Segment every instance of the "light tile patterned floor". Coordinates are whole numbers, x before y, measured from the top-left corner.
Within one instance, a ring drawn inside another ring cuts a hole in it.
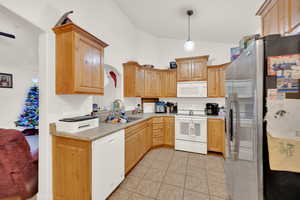
[[[185,152],[172,150],[172,149],[161,148],[152,150],[144,157],[130,173],[116,191],[110,196],[109,200],[225,200],[227,195],[225,187],[224,162],[222,157],[211,155],[204,155]]]

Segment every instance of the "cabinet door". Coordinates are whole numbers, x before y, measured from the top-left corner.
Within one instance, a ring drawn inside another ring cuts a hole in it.
[[[278,27],[279,33],[284,34],[288,32],[290,27],[289,23],[289,1],[291,0],[279,0],[277,1],[278,7]]]
[[[290,16],[291,14],[291,28],[294,29],[298,26],[300,25],[300,0],[291,0],[291,6],[290,4],[291,11]]]
[[[147,130],[146,135],[147,133],[146,140],[146,151],[149,151],[151,149],[152,145],[152,120],[149,120],[147,123]]]
[[[91,168],[92,168],[90,143],[85,141],[76,140],[72,139],[53,136],[53,143],[52,141],[53,149],[53,190],[54,200],[90,200],[91,196]]]
[[[138,134],[133,134],[125,139],[125,173],[128,173],[134,166],[136,162],[138,156],[137,155],[136,149],[138,145]]]
[[[167,81],[166,93],[166,97],[176,97],[177,95],[177,83],[176,70],[169,70],[167,73],[168,80]]]
[[[136,92],[135,90],[136,95],[134,96],[139,97],[140,97],[144,96],[145,92],[145,70],[140,67],[136,67],[136,73],[135,84]]]
[[[192,59],[191,72],[191,80],[196,81],[203,81],[207,80],[207,62],[205,60],[201,59],[194,59],[193,61]]]
[[[92,41],[78,34],[75,34],[75,43],[76,47],[75,54],[75,72],[74,70],[75,76],[74,82],[75,88],[75,92],[82,93],[95,93],[99,94],[104,92],[103,89],[104,84],[103,75],[104,77],[103,60],[100,58],[103,58],[103,48],[98,45]]]
[[[139,130],[137,134],[138,136],[138,141],[136,150],[137,154],[136,163],[140,160],[145,153],[146,151],[146,141],[147,131],[146,127],[144,128]]]
[[[224,97],[225,95],[225,85],[224,87],[225,81],[225,73],[223,68],[221,67],[211,67],[213,68],[208,68],[208,97]]]
[[[224,120],[220,119],[208,119],[208,151],[211,151],[224,153],[224,145],[225,141],[224,136],[225,127],[224,124]]]
[[[174,117],[165,117],[164,120],[164,144],[171,146],[174,146],[175,142],[175,121]]]
[[[191,65],[192,65],[190,60],[184,60],[180,61],[177,61],[177,81],[190,81],[191,79]]]
[[[162,89],[161,91],[162,77],[162,73],[159,71],[155,71],[154,73],[155,79],[153,83],[151,84],[154,84],[155,88],[154,86],[154,92],[153,90],[154,95],[152,96],[156,97],[160,97],[161,95]]]
[[[226,94],[225,89],[225,69],[224,67],[220,67],[218,71],[219,75],[219,84],[218,82],[219,88],[219,97],[225,97],[225,92]]]
[[[278,4],[275,4],[269,11],[268,13],[264,15],[262,21],[263,19],[263,34],[264,36],[272,34],[277,34],[279,33],[278,20]]]
[[[154,71],[152,70],[145,70],[145,97],[152,97],[153,93],[153,84],[154,78],[155,74],[154,76]]]

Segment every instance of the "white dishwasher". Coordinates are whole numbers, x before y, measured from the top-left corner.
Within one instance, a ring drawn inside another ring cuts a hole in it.
[[[103,200],[107,198],[114,190],[124,179],[124,162],[125,164],[124,156],[125,150],[124,152],[125,147],[124,130],[119,131],[104,137],[97,140],[93,141],[92,146],[92,200]]]

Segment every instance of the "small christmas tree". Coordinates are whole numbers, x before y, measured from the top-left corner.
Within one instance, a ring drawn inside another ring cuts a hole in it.
[[[23,112],[19,117],[19,121],[18,119],[15,123],[17,127],[24,127],[28,129],[37,129],[39,124],[39,90],[38,86],[35,85],[31,87],[28,93],[26,100],[25,99],[25,104]]]

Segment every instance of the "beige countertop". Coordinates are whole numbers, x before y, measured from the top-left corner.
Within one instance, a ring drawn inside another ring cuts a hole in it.
[[[132,122],[126,123],[114,123],[116,124],[110,123],[106,123],[101,121],[99,124],[99,127],[80,132],[76,133],[57,132],[55,127],[55,123],[50,126],[52,127],[50,133],[55,136],[63,137],[81,140],[89,141],[93,141],[106,136],[117,131],[124,129],[128,127],[149,119],[153,117],[168,116],[176,116],[176,114],[172,113],[165,113],[161,114],[153,113],[145,113],[147,114],[143,114],[129,115],[129,117],[140,117],[141,119]],[[217,118],[224,119],[224,116],[206,116],[209,118]]]

